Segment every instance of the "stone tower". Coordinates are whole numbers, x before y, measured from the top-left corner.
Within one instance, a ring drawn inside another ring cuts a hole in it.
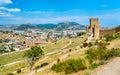
[[[90,24],[89,31],[92,35],[93,37],[98,38],[99,38],[100,32],[100,26],[98,22],[98,18],[90,18]]]

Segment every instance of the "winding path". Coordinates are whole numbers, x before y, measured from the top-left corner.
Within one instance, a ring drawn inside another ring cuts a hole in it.
[[[71,44],[71,39],[70,39],[68,44],[64,46],[61,50],[56,50],[52,52],[46,54],[44,55],[49,55],[57,53],[63,51],[62,49],[63,49],[67,47]],[[4,66],[8,66],[16,64],[22,62],[26,61],[24,60],[19,60],[21,61],[17,61],[3,65]],[[16,53],[14,52],[9,52],[11,53],[7,53],[0,55],[1,56],[13,53]],[[29,49],[31,48],[29,48],[22,50],[16,52],[24,51]],[[64,49],[64,51],[65,51],[65,50]]]
[[[120,57],[116,57],[118,58],[115,58],[107,64],[97,68],[94,72],[93,70],[94,73],[91,75],[120,75]]]
[[[81,51],[81,52],[87,49],[88,48],[83,48],[85,49],[77,50],[73,51],[68,53],[64,55],[59,58],[60,60],[64,60],[66,58],[70,55],[76,54],[77,52]],[[51,67],[53,67],[51,66],[57,63],[57,60],[56,60],[54,61],[48,65],[44,67],[37,70],[37,72],[39,72]],[[30,73],[24,74],[27,75],[31,75],[35,74],[35,70],[31,71]]]

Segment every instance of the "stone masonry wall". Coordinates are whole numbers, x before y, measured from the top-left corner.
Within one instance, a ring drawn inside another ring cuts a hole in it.
[[[100,30],[100,36],[103,36],[108,34],[112,34],[116,32],[119,32],[120,30],[120,26],[115,28],[109,29]]]

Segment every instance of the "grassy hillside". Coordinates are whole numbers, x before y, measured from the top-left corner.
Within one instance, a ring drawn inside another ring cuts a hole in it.
[[[99,66],[104,64],[110,61],[108,60],[109,61],[105,60],[107,61],[103,60],[105,61],[101,60],[97,61],[99,60],[93,62],[100,62],[100,63],[96,65],[94,64],[92,64],[92,65],[88,67],[88,69],[74,73],[68,74],[69,75],[90,75],[91,71]],[[81,48],[76,54],[72,54],[70,55],[65,59],[63,60],[73,59],[84,58],[86,56],[85,51],[86,50],[82,51],[81,52]],[[41,75],[39,74],[45,75],[49,74],[50,75],[67,75],[65,73],[61,72],[57,72],[57,73],[52,71],[51,68],[47,68],[49,69],[45,69],[44,71],[41,71],[33,75]],[[120,44],[120,39],[116,39],[112,41],[111,41],[109,46],[110,46],[116,42],[117,41],[119,42],[117,42],[115,47],[112,48],[120,48],[119,47],[118,45]],[[111,49],[111,48],[113,47],[109,48]],[[87,59],[86,60],[87,62]]]
[[[67,45],[69,46],[68,43],[69,45],[69,41],[70,39],[68,38],[64,38],[54,43],[52,43],[42,46],[43,51],[44,49],[45,54],[48,53],[55,51],[59,51],[59,50],[63,49],[63,51],[64,51],[63,47]],[[22,63],[16,63],[18,64],[11,65],[6,68],[0,68],[0,73],[3,74],[4,74],[16,71],[18,68],[22,68],[23,74],[29,72],[29,70],[27,69],[29,69],[25,61],[24,63],[20,62]],[[0,55],[0,60],[3,60],[1,61],[0,62],[2,64],[6,64],[20,60],[25,59],[23,57],[23,53],[25,52],[16,52],[14,53],[9,55],[1,56]],[[58,59],[58,58],[66,53],[66,51],[64,52],[59,52],[51,55],[47,55],[46,57],[46,55],[38,60],[34,66],[35,67],[45,62],[50,63]],[[81,38],[79,37],[75,39],[72,39],[73,41],[80,42],[77,40],[81,40]],[[74,46],[76,46],[75,44]],[[67,48],[69,48],[68,46]],[[4,61],[3,59],[4,57]]]
[[[79,45],[83,43],[86,38],[87,40],[88,35],[84,35],[79,37],[73,38],[71,38],[72,42],[67,48],[72,48],[77,46],[81,46]],[[83,37],[84,37],[84,38],[83,39]]]
[[[63,47],[69,43],[69,38],[62,38],[62,39],[56,42],[49,44],[48,44],[44,46],[41,46],[44,48],[42,48],[46,54],[47,53],[48,53],[53,51],[62,49]]]
[[[1,59],[0,64],[4,65],[5,64],[6,64],[17,61],[24,59],[23,57],[24,51],[19,51],[21,52],[16,52],[9,54],[1,56],[0,57],[0,61]],[[64,46],[69,43],[69,39],[67,38],[65,38],[65,42],[63,39],[58,41],[58,42],[48,44],[42,47],[45,47],[43,49],[45,54],[56,50],[59,50]]]
[[[0,64],[4,65],[5,64],[6,64],[20,60],[24,59],[23,56],[24,51],[20,51],[22,52],[16,52],[9,54],[0,56]]]
[[[111,41],[109,46],[107,46],[108,49],[115,48],[120,48],[120,39],[116,39]]]

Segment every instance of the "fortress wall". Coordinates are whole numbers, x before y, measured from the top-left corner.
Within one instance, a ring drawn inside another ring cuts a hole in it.
[[[120,30],[120,26],[116,28],[116,32],[119,32]]]
[[[108,34],[112,34],[116,32],[116,29],[114,28],[110,29],[108,29],[100,30],[100,36],[103,36]]]
[[[116,32],[120,32],[120,26],[115,28],[109,29],[100,30],[100,36],[103,36],[108,34],[112,34]]]
[[[100,26],[98,22],[98,18],[90,18],[90,26],[87,26],[86,30],[87,29],[86,31],[91,33],[93,36],[97,38],[97,37],[106,35],[115,33],[116,32],[120,32],[120,26],[116,27],[117,28],[105,29],[100,29]]]
[[[90,27],[92,27],[96,24],[98,24],[98,18],[91,18],[90,21]]]

